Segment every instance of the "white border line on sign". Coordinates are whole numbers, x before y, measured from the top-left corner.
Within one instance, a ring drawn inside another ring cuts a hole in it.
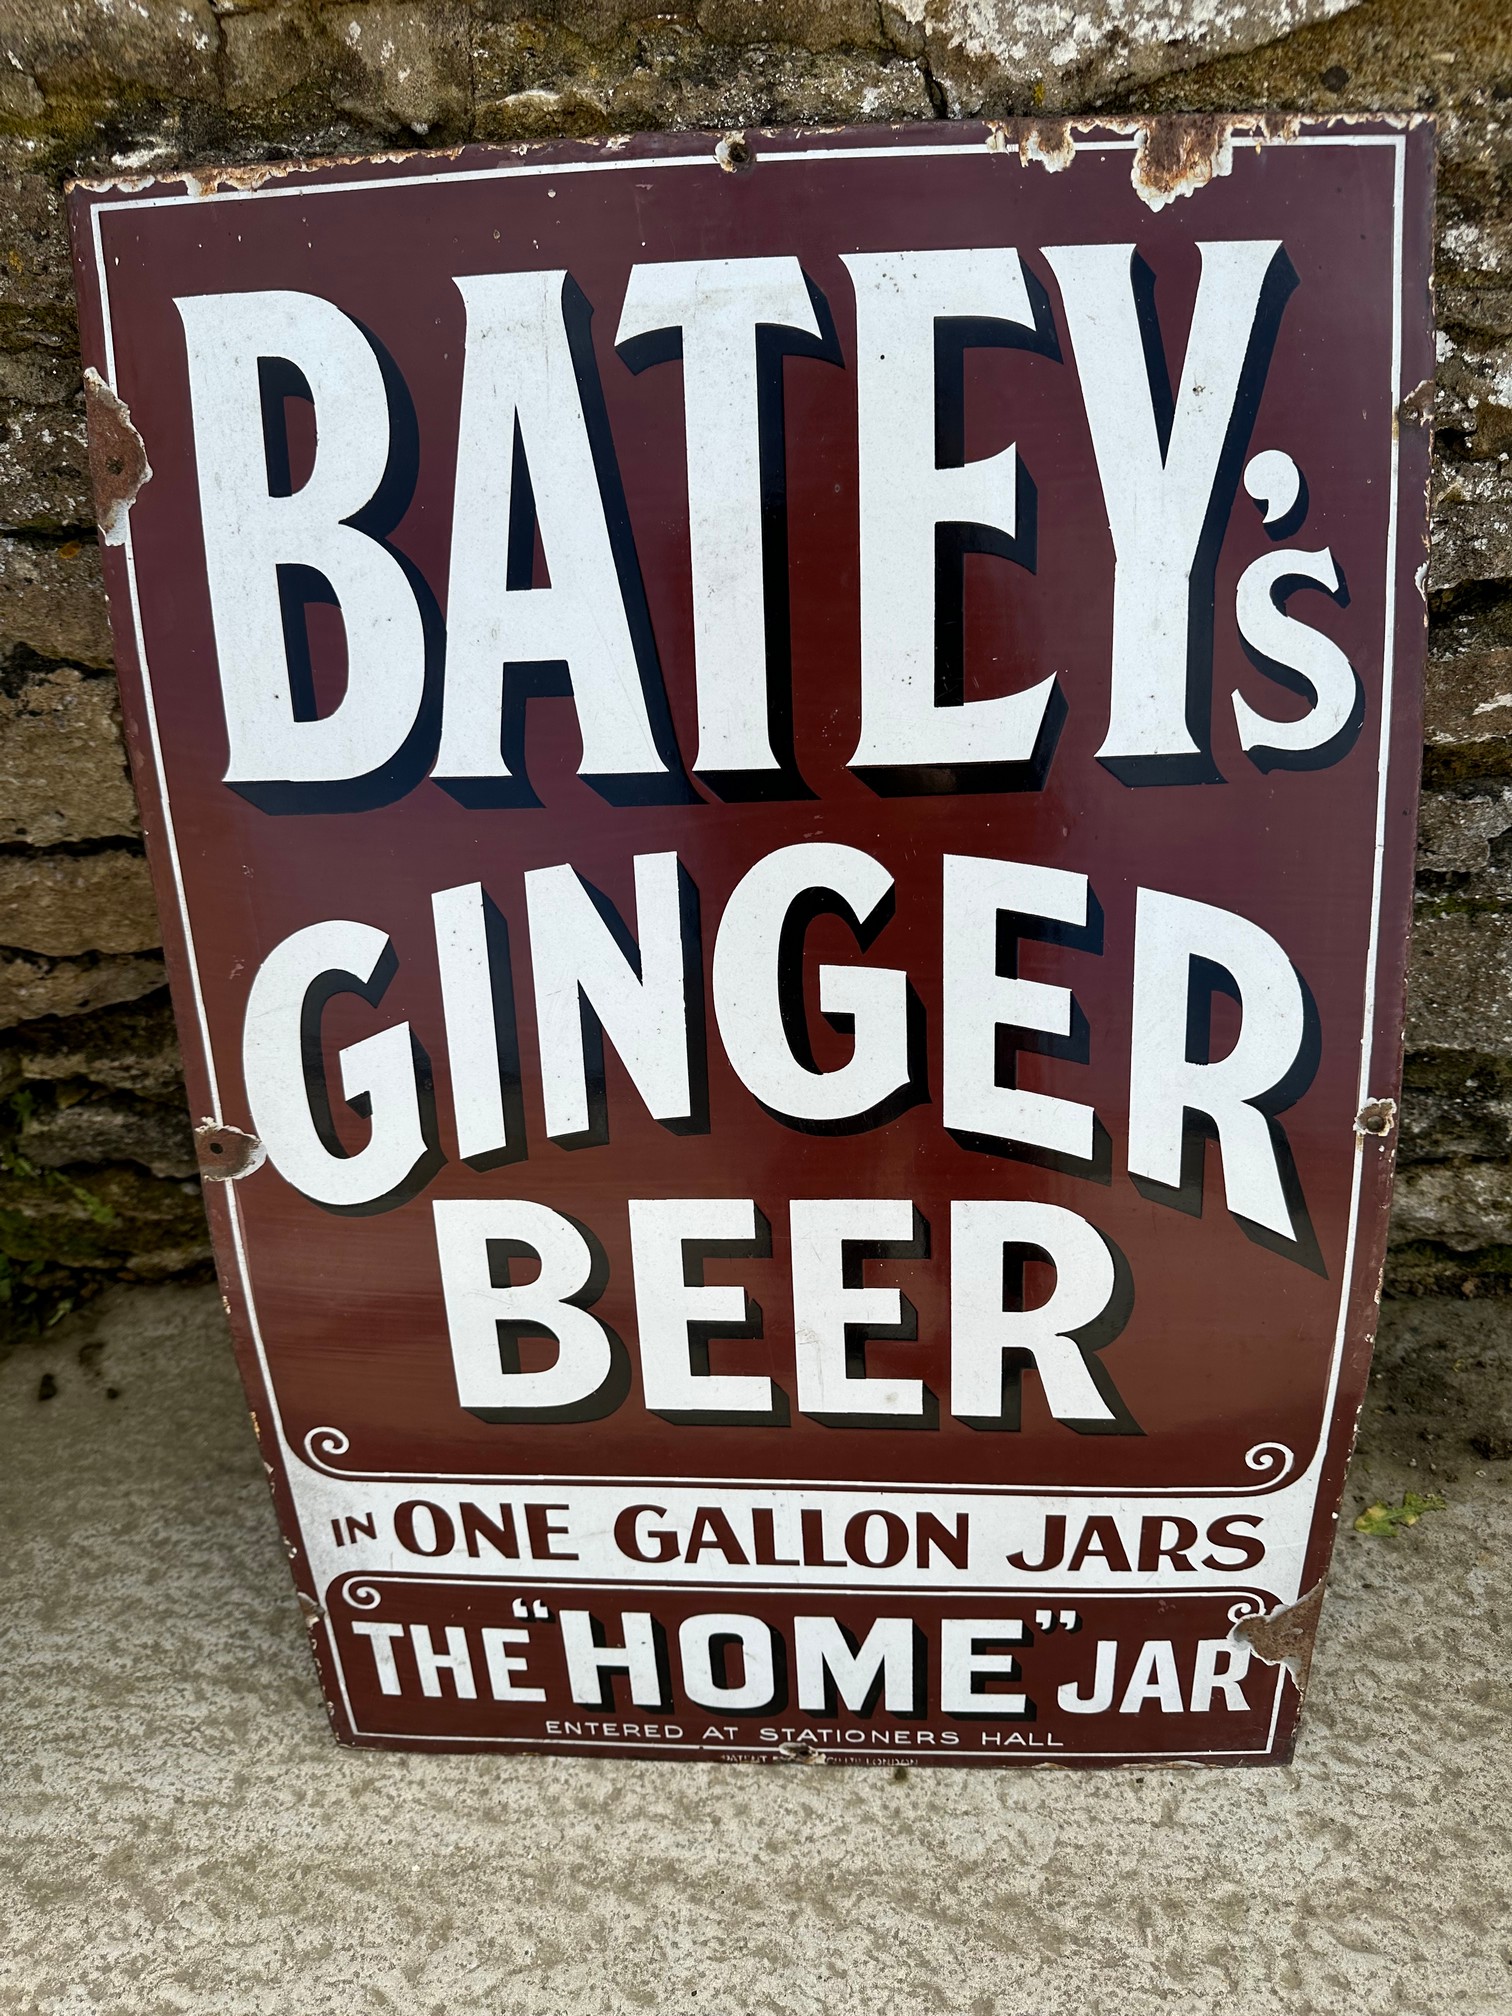
[[[711,150],[697,155],[630,156],[569,162],[527,162],[310,184],[281,183],[248,189],[187,189],[181,194],[100,199],[89,206],[108,384],[119,395],[108,269],[103,252],[101,218],[116,211],[327,196],[474,181],[621,171],[652,172],[695,167],[722,173]],[[1396,612],[1400,450],[1395,425],[1391,440],[1376,824],[1357,1107],[1369,1097],[1384,864]],[[140,606],[129,512],[122,547],[128,576],[133,632],[149,723],[149,740],[215,1125],[223,1124],[219,1085],[168,788]],[[1403,241],[1406,135],[1400,132],[1239,136],[1235,151],[1273,147],[1386,147],[1395,151],[1393,188],[1392,345],[1389,409],[1394,415],[1401,398]],[[1338,1319],[1317,1442],[1303,1476],[1313,1479],[1312,1513],[1342,1366],[1358,1239],[1364,1144],[1357,1136]],[[255,1302],[236,1185],[224,1185],[244,1305],[281,1449],[301,1543],[296,1470],[304,1460],[288,1441]],[[763,165],[974,156],[983,150],[982,142],[777,150],[761,156]],[[1287,1669],[1279,1668],[1269,1738],[1262,1750],[1183,1753],[1189,1756],[1265,1755],[1272,1748]],[[1138,143],[1134,138],[1076,141],[1076,153],[1132,152]],[[327,1636],[351,1727],[357,1730],[338,1649],[328,1623]],[[409,1477],[468,1482],[453,1473],[352,1473],[354,1480]],[[857,1480],[787,1480],[800,1488],[850,1488]],[[1195,1495],[1185,1486],[1127,1492],[1131,1496]],[[439,1742],[459,1739],[393,1734],[394,1742]],[[702,1478],[688,1482],[753,1485],[762,1480]],[[475,1738],[478,1746],[545,1739]],[[530,1484],[533,1478],[496,1476],[492,1482]],[[912,1482],[912,1491],[961,1488]],[[1162,1753],[1134,1752],[1127,1761],[1146,1761]],[[956,1757],[991,1753],[954,1751]]]

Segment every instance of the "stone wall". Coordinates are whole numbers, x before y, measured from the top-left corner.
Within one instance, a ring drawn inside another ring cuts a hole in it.
[[[1502,0],[1109,0],[659,0],[189,0],[0,0],[0,1293],[13,1316],[40,1317],[104,1278],[161,1277],[205,1266],[207,1249],[157,933],[119,734],[86,470],[80,375],[61,194],[66,177],[226,161],[698,125],[909,120],[1059,111],[1431,109],[1441,120],[1438,274],[1441,367],[1437,403],[1430,695],[1406,1091],[1390,1283],[1398,1292],[1512,1292],[1512,109],[1512,12]]]

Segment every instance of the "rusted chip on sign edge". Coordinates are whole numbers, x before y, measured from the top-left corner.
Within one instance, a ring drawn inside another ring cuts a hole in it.
[[[777,1745],[777,1756],[782,1762],[800,1764],[822,1764],[827,1761],[825,1754],[806,1738],[799,1738]]]
[[[1291,139],[1300,133],[1306,114],[1250,113],[1214,115],[1162,115],[1139,119],[1094,114],[1016,122],[988,121],[986,148],[996,155],[1016,151],[1022,165],[1037,163],[1053,174],[1072,165],[1079,139],[1109,133],[1134,138],[1131,184],[1142,201],[1155,211],[1231,173],[1235,144]],[[1382,123],[1404,129],[1417,122],[1418,115],[1384,114],[1337,114],[1306,121],[1310,126]]]
[[[1139,125],[1131,177],[1136,193],[1154,211],[1231,172],[1235,139],[1282,139],[1294,137],[1301,129],[1299,115],[1211,115],[1152,119]]]
[[[202,1175],[209,1181],[234,1181],[255,1171],[266,1159],[266,1146],[255,1136],[237,1128],[220,1124],[207,1117],[194,1128],[197,1153]]]
[[[1402,131],[1431,122],[1430,114],[1387,111],[1298,114],[1164,115],[1136,118],[1108,114],[1023,121],[989,121],[986,146],[993,154],[1018,150],[1024,164],[1034,161],[1053,172],[1072,164],[1076,134],[1115,133],[1136,139],[1131,180],[1143,200],[1156,210],[1231,171],[1233,142],[1294,137],[1304,123],[1314,129],[1384,125]],[[501,143],[466,142],[443,148],[383,149],[364,154],[329,154],[241,164],[164,165],[154,170],[69,178],[66,188],[96,195],[135,194],[176,182],[195,198],[252,194],[270,182],[354,168],[456,162],[471,152],[490,152],[524,159],[562,147],[560,138]],[[750,131],[762,138],[783,138],[789,129],[768,126],[725,134],[713,152],[718,164],[732,172],[755,164]],[[588,157],[624,152],[634,135],[588,135],[570,144]],[[850,126],[821,125],[804,130],[810,139],[839,136],[858,130]],[[743,159],[722,160],[720,148],[733,140],[745,151]]]
[[[125,542],[129,510],[144,485],[153,475],[141,435],[133,423],[129,409],[92,365],[83,371],[88,443],[88,461],[95,502],[98,529],[106,545],[118,546]]]
[[[1360,1109],[1355,1120],[1355,1131],[1359,1134],[1380,1138],[1389,1135],[1395,1126],[1397,1113],[1397,1102],[1390,1098],[1375,1098],[1367,1101]]]
[[[1430,424],[1433,416],[1434,398],[1434,380],[1427,376],[1402,398],[1393,415],[1393,438],[1397,438],[1402,429]]]
[[[719,167],[729,173],[740,173],[755,165],[755,153],[745,133],[739,130],[726,132],[719,140],[714,149],[714,158]]]
[[[1305,1691],[1313,1655],[1315,1639],[1325,1585],[1320,1581],[1291,1605],[1281,1607],[1269,1614],[1242,1618],[1234,1627],[1230,1637],[1247,1645],[1254,1655],[1266,1663],[1285,1666],[1301,1694]]]
[[[1006,121],[988,121],[987,152],[999,154],[1016,150],[1021,164],[1037,163],[1053,174],[1072,165],[1076,150],[1071,119],[1053,118],[1018,125],[1017,130]]]
[[[1053,174],[1071,166],[1077,152],[1077,137],[1110,132],[1135,139],[1130,182],[1145,205],[1157,211],[1179,198],[1189,196],[1212,180],[1231,174],[1235,142],[1292,138],[1301,130],[1301,114],[1257,114],[1175,115],[1138,119],[1100,117],[1039,119],[1014,126],[1002,121],[988,121],[987,150],[1001,155],[1015,150],[1022,165],[1037,163]]]
[[[166,161],[151,171],[124,170],[110,175],[69,177],[64,187],[102,196],[139,194],[170,184],[180,184],[192,198],[253,194],[269,183],[297,177],[315,177],[341,169],[455,163],[468,153],[489,152],[523,158],[561,148],[561,139],[499,143],[462,142],[445,148],[418,147],[343,154],[337,153],[240,164],[203,164],[187,167]],[[587,136],[570,144],[587,155],[620,153],[630,144],[630,134]]]

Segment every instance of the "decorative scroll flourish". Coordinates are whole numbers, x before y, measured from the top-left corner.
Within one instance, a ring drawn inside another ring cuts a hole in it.
[[[1248,1594],[1230,1605],[1227,1615],[1231,1625],[1235,1625],[1247,1618],[1268,1615],[1267,1605],[1264,1599],[1257,1595]]]
[[[345,1431],[329,1424],[312,1427],[303,1437],[302,1450],[307,1462],[327,1475],[347,1481],[368,1481],[498,1485],[499,1476],[475,1477],[454,1473],[355,1470],[338,1466],[335,1460],[349,1453],[352,1441]],[[1212,1497],[1266,1493],[1277,1487],[1296,1470],[1297,1456],[1289,1446],[1274,1440],[1254,1444],[1244,1455],[1245,1466],[1262,1480],[1252,1485],[1133,1488],[1127,1492],[1128,1497],[1157,1499],[1177,1495]],[[1064,1495],[1074,1498],[1103,1495],[1101,1486],[1066,1486]],[[779,1480],[711,1478],[709,1484],[736,1483],[759,1488]],[[1027,1485],[999,1487],[999,1495],[1021,1495],[1041,1488]],[[632,1481],[620,1478],[590,1480],[617,1483]]]
[[[1245,1462],[1248,1468],[1264,1475],[1268,1484],[1277,1484],[1295,1467],[1295,1452],[1287,1445],[1277,1442],[1263,1442],[1254,1446],[1246,1453]]]
[[[378,1608],[382,1600],[381,1592],[373,1583],[356,1581],[346,1584],[343,1590],[343,1598],[349,1607],[365,1610],[372,1610]]]
[[[317,1426],[308,1431],[303,1441],[304,1454],[316,1467],[338,1475],[346,1473],[333,1470],[331,1464],[322,1459],[339,1457],[350,1449],[350,1439],[344,1431],[331,1426]]]

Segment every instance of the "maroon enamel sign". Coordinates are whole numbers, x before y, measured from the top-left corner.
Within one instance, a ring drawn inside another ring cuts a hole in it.
[[[73,222],[116,648],[225,1297],[335,1728],[365,1744],[914,1763],[1262,1762],[1287,1756],[1373,1330],[1390,1183],[1419,742],[1427,445],[1412,395],[1429,374],[1430,131],[1388,120],[1193,129],[975,127],[658,139],[400,158],[75,189]]]

